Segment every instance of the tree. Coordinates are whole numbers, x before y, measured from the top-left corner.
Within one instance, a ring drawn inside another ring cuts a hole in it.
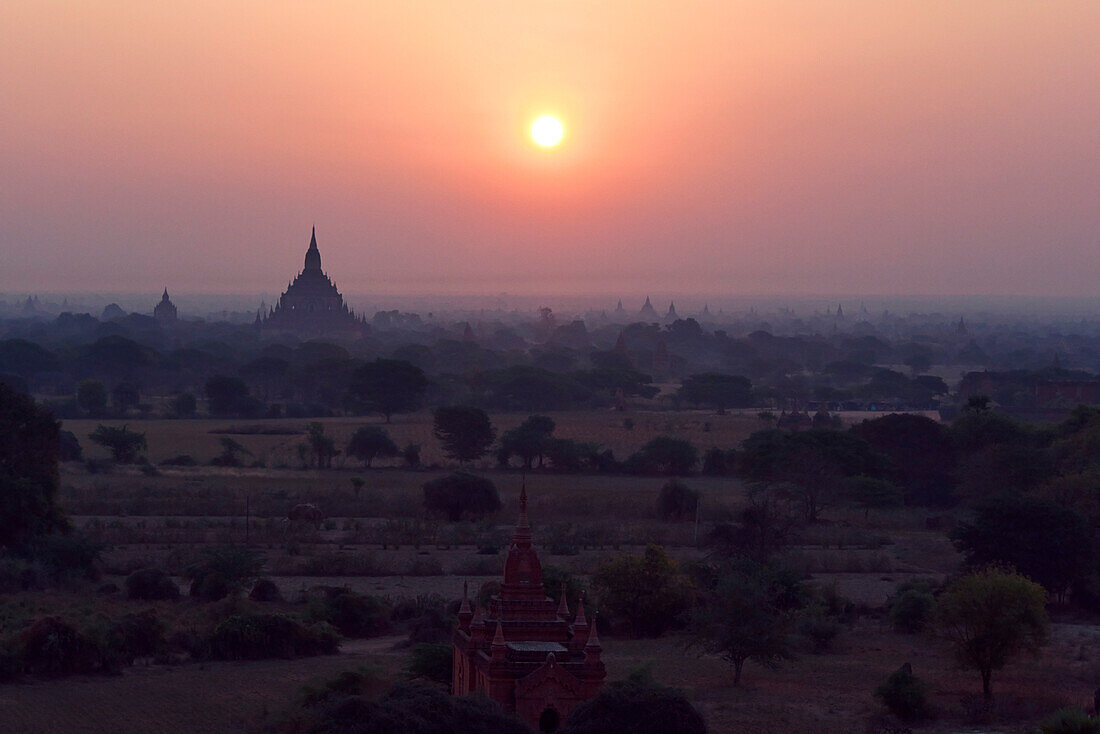
[[[462,464],[466,464],[483,456],[495,438],[496,433],[487,414],[481,409],[468,406],[440,407],[434,411],[433,435],[442,442],[445,453]]]
[[[690,585],[679,572],[678,565],[661,546],[649,543],[643,555],[621,554],[600,563],[592,577],[592,585],[600,605],[611,617],[625,620],[631,635],[637,637],[655,637],[679,622],[680,616],[687,610],[690,599]]]
[[[176,394],[169,399],[169,413],[171,417],[178,418],[189,418],[195,415],[197,408],[197,402],[195,396],[188,392],[182,392]]]
[[[690,376],[683,381],[679,393],[680,397],[690,403],[707,405],[716,409],[719,414],[724,414],[727,407],[748,407],[751,403],[751,382],[747,377],[716,373],[703,373]]]
[[[698,451],[689,441],[659,435],[647,443],[638,451],[626,460],[627,469],[637,473],[669,475],[685,475],[691,473],[698,461]]]
[[[225,436],[219,437],[219,443],[222,448],[222,453],[211,460],[211,464],[216,466],[235,467],[240,465],[240,460],[237,454],[254,455],[248,449],[231,437]]]
[[[81,410],[91,417],[101,417],[106,412],[107,404],[107,390],[101,381],[86,379],[78,384],[76,393],[77,403]]]
[[[1012,658],[1025,651],[1035,652],[1046,642],[1049,624],[1045,608],[1046,594],[1041,586],[1016,573],[991,567],[957,578],[939,598],[936,613],[938,626],[941,632],[952,644],[959,663],[965,667],[978,670],[982,676],[983,693],[986,698],[992,698],[991,677],[993,671],[1002,669]]]
[[[0,548],[25,549],[36,540],[52,532],[68,530],[69,524],[57,505],[56,499],[59,486],[58,462],[59,452],[59,425],[48,411],[38,406],[29,395],[16,392],[4,383],[0,383]]]
[[[131,382],[119,382],[113,389],[111,395],[113,408],[119,413],[124,415],[130,409],[137,406],[140,401],[140,394],[136,385]]]
[[[138,452],[147,449],[146,434],[129,430],[127,425],[116,427],[105,426],[101,424],[88,436],[92,441],[110,450],[115,461],[122,463],[133,463],[137,460]]]
[[[205,386],[205,392],[210,413],[215,416],[227,416],[239,412],[246,403],[249,396],[247,385],[240,379],[223,375],[215,375],[208,380]]]
[[[494,484],[488,479],[464,472],[458,472],[432,480],[423,485],[424,505],[429,511],[444,514],[450,522],[456,522],[465,517],[477,519],[499,510],[501,506],[498,494]]]
[[[691,623],[692,643],[724,658],[734,667],[734,686],[740,684],[744,664],[748,659],[766,667],[773,667],[792,657],[790,634],[794,620],[794,613],[805,595],[800,583],[788,572],[745,561],[731,566],[721,572],[713,589],[694,610]]]
[[[1095,550],[1093,529],[1085,518],[1073,510],[1051,502],[1026,496],[1009,496],[988,500],[977,506],[972,521],[962,523],[949,533],[953,543],[964,555],[969,565],[1007,564],[1029,578],[1041,584],[1062,602],[1069,587],[1087,577],[1094,567]]]
[[[628,732],[632,734],[705,734],[707,730],[704,719],[679,690],[658,686],[647,673],[634,673],[626,681],[608,684],[593,698],[579,705],[571,711],[561,734],[605,734],[609,732]]]
[[[851,427],[850,432],[868,442],[874,450],[889,457],[892,465],[888,468],[888,478],[904,488],[907,502],[918,504],[942,505],[951,502],[953,490],[952,472],[955,462],[955,451],[945,426],[928,417],[912,414],[892,414],[866,421]]]
[[[381,413],[389,424],[392,414],[415,410],[428,385],[428,380],[420,368],[404,360],[376,359],[357,368],[352,375],[348,390],[353,404],[364,410]]]
[[[695,517],[700,499],[699,492],[672,478],[664,483],[659,492],[656,506],[658,516],[666,520],[683,520]]]
[[[741,472],[744,478],[786,488],[802,503],[805,522],[816,522],[822,508],[839,497],[846,478],[861,475],[878,478],[888,467],[887,458],[874,452],[866,441],[850,433],[817,429],[806,431],[767,430],[756,432],[744,441],[740,455]]]
[[[546,416],[534,415],[529,417],[521,424],[515,428],[504,432],[501,436],[500,458],[505,465],[512,455],[519,455],[525,469],[531,469],[535,458],[541,466],[555,427],[554,421]]]
[[[355,431],[346,448],[346,454],[363,461],[366,467],[370,468],[373,460],[377,457],[394,457],[400,455],[400,449],[385,430],[376,426],[362,426]]]
[[[323,469],[331,466],[332,460],[337,454],[334,439],[324,434],[324,425],[319,422],[310,422],[307,428],[307,437],[309,448],[312,452],[316,462],[317,469]]]

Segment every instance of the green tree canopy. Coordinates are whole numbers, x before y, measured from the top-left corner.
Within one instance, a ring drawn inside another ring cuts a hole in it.
[[[394,457],[399,455],[400,450],[386,430],[376,426],[361,426],[355,432],[350,439],[346,449],[346,454],[362,461],[369,468],[376,457]]]
[[[500,509],[501,505],[498,493],[494,485],[490,480],[465,472],[458,472],[432,480],[423,485],[424,505],[429,511],[444,514],[450,522],[456,522],[464,518],[479,519]]]
[[[389,424],[392,414],[415,410],[428,386],[428,379],[420,368],[407,361],[394,359],[378,359],[358,367],[352,375],[348,389],[352,404],[361,410],[381,413]]]
[[[592,577],[592,584],[600,607],[614,619],[624,620],[631,634],[636,637],[654,637],[678,623],[690,604],[690,584],[680,573],[677,564],[660,545],[649,544],[643,555],[621,554],[600,563]]]
[[[971,521],[962,523],[949,533],[953,543],[964,555],[969,565],[1007,564],[1029,578],[1041,584],[1052,594],[1063,600],[1070,586],[1083,580],[1095,567],[1096,552],[1093,529],[1085,518],[1073,510],[1051,502],[1027,496],[1004,496],[985,501],[977,506]]]
[[[434,411],[433,422],[433,434],[442,443],[445,454],[463,464],[473,461],[484,455],[495,438],[496,434],[488,415],[481,409],[469,406],[440,407]]]
[[[634,734],[706,734],[706,726],[703,718],[680,691],[658,685],[648,676],[635,674],[625,681],[608,684],[594,698],[579,705],[570,714],[561,734],[605,734],[609,732],[620,732]]]
[[[705,405],[715,408],[719,413],[723,413],[727,407],[748,407],[751,403],[751,382],[747,377],[717,373],[701,373],[689,377],[683,380],[679,393],[684,400],[690,403]]]
[[[1025,651],[1036,652],[1047,640],[1049,623],[1045,607],[1046,595],[1041,586],[1016,573],[991,567],[957,578],[939,598],[936,613],[938,626],[941,632],[952,644],[959,663],[967,668],[978,670],[982,676],[983,694],[988,698],[992,696],[991,679],[992,672],[1001,669],[1016,656]]]
[[[715,583],[694,610],[691,621],[692,643],[727,660],[734,668],[734,685],[740,684],[744,664],[748,659],[766,667],[775,667],[780,661],[792,657],[790,636],[794,621],[794,613],[805,602],[806,592],[795,574],[788,570],[747,561],[740,561],[718,570]]]
[[[36,539],[53,532],[68,530],[69,524],[55,502],[59,486],[58,462],[59,458],[59,425],[49,412],[36,405],[30,396],[17,392],[0,382],[0,547],[23,550]]]
[[[147,449],[146,434],[129,430],[127,425],[119,426],[106,426],[101,424],[88,436],[92,441],[110,450],[115,461],[122,463],[136,463],[140,451]]]
[[[500,458],[505,465],[512,455],[519,455],[525,469],[530,469],[535,459],[542,465],[544,456],[548,449],[555,426],[554,420],[546,416],[534,415],[529,417],[517,427],[504,432],[501,436],[501,445]]]

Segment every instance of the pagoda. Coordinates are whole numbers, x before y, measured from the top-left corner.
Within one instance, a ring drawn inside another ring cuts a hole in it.
[[[168,323],[175,322],[178,318],[178,312],[177,308],[170,299],[165,286],[161,301],[154,306],[154,318],[161,323]]]
[[[574,615],[569,609],[564,586],[558,604],[545,595],[540,561],[533,547],[525,486],[520,493],[519,518],[507,556],[500,593],[493,596],[484,610],[479,602],[472,611],[466,587],[458,615],[459,622],[453,636],[452,692],[456,695],[483,693],[539,731],[555,731],[573,707],[595,696],[607,676],[595,622],[588,623],[581,598]]]
[[[333,281],[322,271],[321,260],[314,227],[304,261],[304,268],[290,284],[277,303],[264,318],[257,317],[258,325],[263,332],[289,332],[304,336],[339,333],[357,335],[367,330],[366,322],[349,309]]]

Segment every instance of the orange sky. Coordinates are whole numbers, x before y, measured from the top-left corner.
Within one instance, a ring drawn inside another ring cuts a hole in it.
[[[38,290],[277,292],[297,270],[314,222],[326,268],[344,291],[356,293],[881,293],[992,293],[1098,295],[1100,239],[1100,3],[951,0],[799,2],[488,1],[186,2],[8,0],[0,5],[0,290],[15,294]],[[566,123],[566,141],[556,149],[537,149],[526,132],[533,118],[555,112]]]

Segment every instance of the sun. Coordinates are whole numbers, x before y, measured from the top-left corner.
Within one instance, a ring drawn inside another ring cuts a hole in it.
[[[563,136],[564,129],[562,124],[556,117],[547,115],[542,116],[535,120],[531,128],[531,133],[532,137],[536,143],[544,147],[551,147],[559,143]]]

